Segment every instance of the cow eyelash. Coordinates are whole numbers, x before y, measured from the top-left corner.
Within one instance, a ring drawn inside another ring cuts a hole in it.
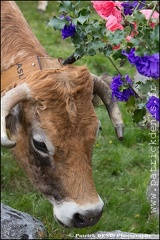
[[[33,141],[34,146],[36,149],[45,153],[48,153],[48,150],[45,143],[43,142],[36,141],[34,138]]]

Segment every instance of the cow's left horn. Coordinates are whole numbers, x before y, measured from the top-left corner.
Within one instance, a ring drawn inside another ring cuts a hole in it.
[[[9,139],[7,135],[6,128],[6,117],[9,113],[10,111],[15,105],[24,100],[27,100],[31,98],[30,93],[30,91],[26,83],[23,84],[18,86],[8,91],[2,96],[1,101],[1,146],[5,147],[6,148],[13,148],[16,144],[16,142]]]
[[[91,74],[94,82],[94,94],[96,94],[100,97],[104,104],[107,110],[113,124],[118,138],[121,142],[123,140],[123,136],[124,128],[123,120],[117,103],[112,100],[111,90],[109,86],[108,86],[110,81],[106,78],[110,78],[109,77],[107,74],[103,74],[103,75],[99,77],[93,74]]]

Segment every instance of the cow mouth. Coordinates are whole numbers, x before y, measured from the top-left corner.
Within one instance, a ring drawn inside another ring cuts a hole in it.
[[[77,213],[76,215],[75,213],[72,221],[70,221],[70,226],[64,224],[64,223],[54,216],[55,220],[62,226],[66,228],[84,228],[89,227],[94,225],[98,222],[102,215],[102,211],[100,214],[95,217],[97,218],[92,217],[94,218],[88,218],[87,222],[86,224],[86,219],[84,222],[84,219]]]
[[[84,228],[92,226],[96,224],[100,219],[102,215],[102,210],[101,212],[98,216],[97,214],[96,217],[88,217],[84,216],[84,217],[79,214],[78,213],[74,214],[73,223],[73,227],[78,228]]]
[[[68,226],[63,223],[57,218],[54,216],[55,220],[62,226],[66,228],[72,228]]]

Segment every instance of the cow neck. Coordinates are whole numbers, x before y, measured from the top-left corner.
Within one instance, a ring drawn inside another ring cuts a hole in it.
[[[11,83],[25,79],[30,72],[38,70],[43,70],[60,69],[63,67],[62,60],[62,58],[41,57],[40,57],[38,56],[34,56],[28,60],[25,60],[16,64],[7,70],[1,73],[1,92],[5,90]]]

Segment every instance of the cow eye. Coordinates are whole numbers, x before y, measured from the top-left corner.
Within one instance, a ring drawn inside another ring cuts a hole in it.
[[[102,131],[102,128],[100,120],[98,122],[98,130],[101,131]]]
[[[102,127],[100,126],[99,125],[99,130],[102,131]]]
[[[97,130],[96,137],[98,137],[99,131],[102,131],[101,123],[102,122],[98,121],[98,126]]]
[[[40,142],[34,139],[33,138],[33,143],[36,149],[45,153],[48,153],[48,150],[45,143],[44,142]]]

